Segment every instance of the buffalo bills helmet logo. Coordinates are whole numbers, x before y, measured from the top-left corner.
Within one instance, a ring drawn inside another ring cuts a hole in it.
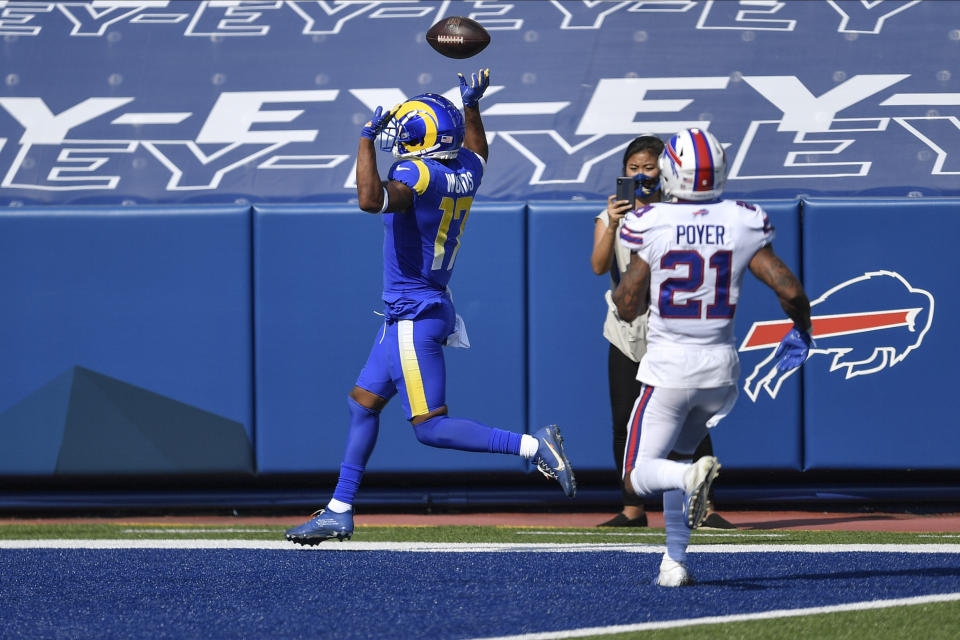
[[[811,303],[812,333],[817,346],[810,350],[806,368],[825,355],[831,372],[839,372],[845,379],[878,373],[903,361],[912,351],[920,346],[931,326],[934,309],[934,298],[928,291],[911,286],[900,274],[889,271],[873,271],[844,282],[832,288]],[[775,399],[785,379],[800,369],[784,372],[778,371],[773,356],[780,341],[793,325],[789,320],[754,322],[741,344],[739,351],[767,350],[765,358],[755,366],[744,382],[744,391],[754,403],[762,390]]]

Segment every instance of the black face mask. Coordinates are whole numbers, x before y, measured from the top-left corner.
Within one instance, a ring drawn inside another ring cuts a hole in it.
[[[644,174],[636,174],[634,178],[636,185],[635,193],[637,197],[642,198],[648,197],[656,193],[660,188],[660,181],[659,177],[651,177]]]

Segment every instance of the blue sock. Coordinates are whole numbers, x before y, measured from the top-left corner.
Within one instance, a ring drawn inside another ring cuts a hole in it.
[[[491,428],[490,437],[488,447],[488,452],[518,455],[520,453],[522,434],[495,428]]]
[[[379,430],[379,412],[363,407],[348,396],[348,406],[350,414],[350,426],[344,455],[340,469],[340,475],[333,496],[337,500],[352,505],[360,484],[366,465],[375,445]]]
[[[420,442],[435,447],[477,452],[519,454],[522,435],[508,431],[491,427],[472,420],[445,416],[437,416],[414,426],[416,436]]]

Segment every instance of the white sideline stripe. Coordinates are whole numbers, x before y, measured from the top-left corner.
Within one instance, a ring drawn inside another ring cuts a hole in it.
[[[861,552],[908,553],[960,553],[960,544],[905,544],[892,543],[888,544],[838,544],[778,545],[774,544],[750,545],[692,545],[688,546],[688,552],[711,553],[770,553],[783,552],[806,553],[838,553]]]
[[[575,629],[553,632],[531,633],[518,635],[477,638],[472,640],[550,640],[673,628],[710,624],[721,624],[746,621],[761,620],[887,608],[953,601],[960,600],[960,592],[956,593],[937,594],[896,599],[866,601],[819,607],[777,610],[764,612],[695,618],[683,620],[675,620]]]
[[[131,534],[148,533],[155,533],[159,534],[170,533],[190,533],[194,534],[203,533],[277,533],[279,529],[259,528],[216,528],[212,527],[208,528],[196,527],[198,528],[131,528],[122,530],[123,533]]]
[[[598,536],[621,537],[665,537],[665,532],[593,532],[545,531],[516,531],[516,535],[545,535],[568,536]],[[695,532],[692,534],[699,538],[704,539],[710,537],[778,538],[786,537],[790,534],[780,533],[729,533],[721,532],[701,533]]]
[[[0,549],[20,549],[43,548],[66,549],[74,548],[85,549],[243,549],[297,551],[324,551],[328,552],[349,551],[439,552],[462,553],[491,552],[581,552],[610,551],[663,552],[664,545],[568,544],[561,545],[542,543],[442,543],[420,542],[362,542],[329,540],[315,546],[302,546],[283,540],[193,539],[73,539],[45,539],[41,540],[0,540]]]
[[[192,539],[35,539],[31,540],[0,540],[0,549],[241,549],[295,551],[377,551],[470,553],[487,552],[534,552],[557,553],[608,552],[644,553],[663,553],[666,546],[649,544],[619,544],[583,543],[567,544],[545,543],[465,543],[328,541],[312,547],[299,546],[284,540]],[[838,553],[861,552],[901,553],[960,553],[960,544],[845,544],[823,545],[718,545],[690,545],[688,553]]]

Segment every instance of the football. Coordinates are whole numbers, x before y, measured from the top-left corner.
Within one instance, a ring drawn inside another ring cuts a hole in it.
[[[449,58],[462,59],[469,58],[478,54],[490,43],[490,35],[481,24],[467,17],[455,16],[449,16],[432,25],[426,34],[426,40],[434,50]]]

